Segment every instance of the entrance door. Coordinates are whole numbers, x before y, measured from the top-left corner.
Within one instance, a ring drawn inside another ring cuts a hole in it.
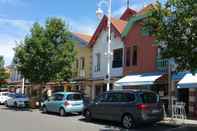
[[[184,102],[186,104],[185,107],[186,112],[188,115],[189,109],[189,89],[179,89],[178,92],[178,101]]]

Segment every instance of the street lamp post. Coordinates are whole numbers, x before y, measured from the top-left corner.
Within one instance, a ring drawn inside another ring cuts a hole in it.
[[[111,78],[110,69],[111,65],[110,67],[111,59],[111,54],[112,56],[111,49],[111,19],[112,11],[111,13],[112,7],[112,0],[103,0],[99,2],[97,11],[96,12],[97,17],[100,19],[103,17],[103,12],[101,8],[101,5],[104,4],[108,5],[108,20],[107,24],[108,30],[108,37],[107,52],[106,51],[107,58],[107,91],[111,90],[110,89],[110,82]]]

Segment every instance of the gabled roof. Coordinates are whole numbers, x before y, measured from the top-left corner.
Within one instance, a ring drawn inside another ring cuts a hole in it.
[[[80,33],[78,32],[74,32],[73,34],[80,39],[88,43],[90,42],[88,41],[90,41],[92,36],[85,34]]]
[[[89,43],[89,46],[95,45],[94,44],[102,31],[102,30],[107,28],[107,20],[108,20],[107,16],[104,16],[101,21],[92,37]],[[126,25],[127,25],[127,21],[122,20],[113,18],[111,18],[111,25],[113,29],[115,29],[116,32],[119,33],[119,34],[121,38],[121,33],[123,32]]]
[[[157,7],[153,4],[150,4],[146,6],[137,13],[138,15],[142,15],[147,13],[151,11]]]
[[[130,18],[122,34],[122,37],[128,36],[127,35],[132,27],[136,24],[135,23],[141,20],[142,20],[147,17],[151,15],[152,10],[156,8],[153,4],[149,4],[151,5],[148,5],[141,10],[135,15]]]
[[[112,22],[113,26],[117,29],[119,33],[122,33],[123,32],[125,27],[127,23],[127,22],[123,20],[117,19],[112,18]]]
[[[128,8],[127,8],[121,16],[120,19],[123,20],[128,21],[130,17],[136,14],[137,12],[135,10]]]

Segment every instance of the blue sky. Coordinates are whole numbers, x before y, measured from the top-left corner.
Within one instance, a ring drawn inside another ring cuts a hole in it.
[[[36,21],[43,23],[47,19],[45,18],[56,16],[64,19],[70,26],[70,31],[81,32],[88,34],[92,34],[94,31],[99,21],[96,17],[95,13],[97,5],[100,0],[46,0],[0,0],[0,55],[3,55],[7,65],[11,63],[14,53],[13,49],[16,45],[17,41],[21,41],[28,32],[32,25]],[[112,0],[113,4],[112,3],[113,16],[118,17],[124,10],[126,6],[126,0]],[[130,0],[131,8],[138,10],[143,7],[143,5],[153,2],[155,0]],[[105,6],[102,8],[106,8]]]

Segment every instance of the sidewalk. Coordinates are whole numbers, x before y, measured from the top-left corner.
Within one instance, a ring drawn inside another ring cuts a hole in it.
[[[176,125],[174,126],[178,125],[176,126],[183,125],[196,125],[197,127],[197,120],[182,119],[173,118],[173,119],[169,117],[165,118],[163,121],[159,122],[163,124]]]

